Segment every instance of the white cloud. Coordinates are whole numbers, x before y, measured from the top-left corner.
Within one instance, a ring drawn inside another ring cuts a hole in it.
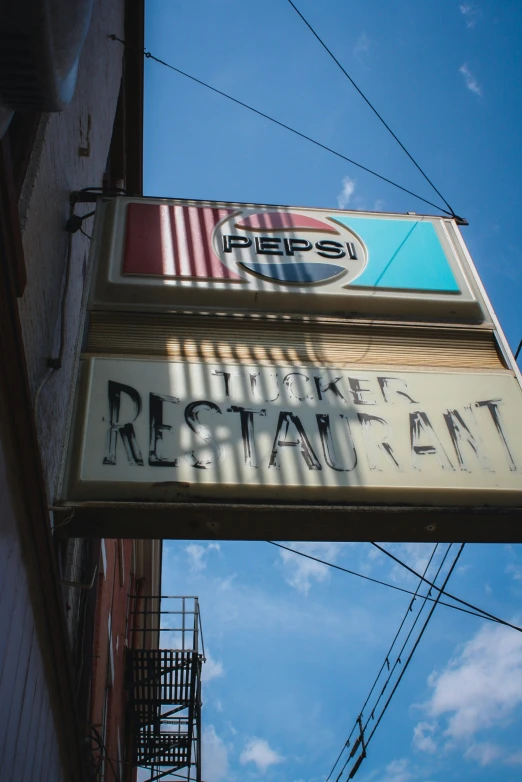
[[[213,679],[221,677],[224,675],[224,669],[222,663],[219,661],[214,660],[207,649],[206,652],[206,661],[202,667],[202,681],[208,682]]]
[[[327,566],[280,548],[280,556],[287,571],[285,578],[286,582],[298,591],[307,595],[313,581],[320,582],[326,581],[330,575],[330,570]],[[290,547],[296,548],[306,554],[334,563],[345,544],[341,543],[305,542],[289,543]]]
[[[506,574],[511,575],[515,581],[522,581],[522,567],[513,563],[507,564],[506,571],[505,569]]]
[[[422,575],[434,550],[434,545],[430,543],[381,543],[382,547],[394,555],[418,573]],[[418,579],[400,564],[396,563],[391,567],[390,578],[396,582],[412,582]],[[430,580],[445,551],[444,547],[439,546],[433,557],[432,561],[431,568],[426,577]],[[385,555],[377,549],[372,547],[374,552],[371,556],[371,560],[376,560],[380,568],[385,560],[391,564],[391,560],[385,559]]]
[[[355,181],[350,178],[349,176],[345,176],[342,181],[342,188],[340,192],[337,197],[338,209],[345,209],[348,205],[352,197],[355,190]]]
[[[391,547],[393,551],[399,559],[405,562],[414,570],[418,573],[422,574],[426,567],[434,550],[434,545],[430,543],[401,543]],[[443,548],[439,547],[432,560],[432,567],[443,555]],[[394,572],[398,567],[402,574],[409,573],[401,565],[395,565]]]
[[[414,776],[409,769],[409,760],[406,758],[391,761],[386,767],[385,777],[379,782],[408,782],[414,778]]]
[[[502,748],[489,742],[479,742],[472,744],[465,754],[465,757],[477,761],[482,766],[488,766],[502,756],[503,752]]]
[[[413,743],[414,747],[418,750],[432,754],[437,751],[437,745],[433,737],[437,727],[436,723],[421,722],[414,728]]]
[[[208,727],[204,728],[202,736],[202,777],[208,782],[220,782],[228,776],[228,752],[223,740],[217,735],[213,725],[209,725]]]
[[[495,727],[502,727],[514,717],[515,710],[522,705],[522,635],[507,627],[486,625],[482,627],[471,640],[466,643],[457,655],[442,672],[433,672],[427,681],[433,691],[430,700],[422,706],[434,723],[418,723],[414,732],[414,742],[418,749],[431,752],[434,746],[426,738],[435,742],[435,721],[439,720],[442,724],[443,734],[447,741],[446,750],[467,745],[466,757],[486,766],[499,756],[494,744],[480,741],[478,735],[482,731],[490,731]],[[507,763],[509,757],[507,750],[501,750],[502,762]],[[430,724],[429,733],[425,727]]]
[[[466,23],[466,28],[472,28],[476,25],[479,18],[481,14],[480,10],[474,5],[470,3],[462,3],[459,7],[461,14],[465,17]]]
[[[522,752],[517,752],[512,754],[505,758],[504,763],[507,765],[522,765]]]
[[[464,76],[466,87],[471,91],[478,96],[482,96],[482,88],[475,76],[471,72],[467,63],[465,63],[459,68],[459,72]]]
[[[509,544],[504,546],[505,551],[509,561],[505,569],[505,573],[510,576],[516,582],[522,581],[522,564],[519,557],[520,546],[516,548]]]
[[[362,56],[367,54],[370,50],[371,42],[369,38],[365,32],[362,32],[358,37],[354,46],[353,51],[354,56],[361,60]]]
[[[208,545],[192,544],[186,546],[185,550],[188,556],[191,570],[200,571],[206,569],[208,554],[213,550],[220,551],[220,547],[218,543],[209,543]]]
[[[254,737],[246,742],[246,744],[240,756],[240,762],[243,766],[252,761],[257,766],[258,770],[264,773],[270,766],[283,762],[284,758],[271,748],[266,740]]]

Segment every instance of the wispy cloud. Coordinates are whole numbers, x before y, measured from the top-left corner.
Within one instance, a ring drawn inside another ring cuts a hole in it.
[[[358,37],[354,46],[353,51],[354,56],[360,59],[369,52],[371,46],[371,42],[369,38],[365,32],[362,32]]]
[[[243,766],[251,762],[257,766],[258,770],[264,773],[270,766],[281,763],[285,760],[281,755],[271,748],[268,742],[264,739],[253,737],[246,744],[240,756],[240,762]]]
[[[280,550],[280,557],[286,570],[285,577],[286,582],[300,593],[307,595],[313,582],[324,582],[330,577],[330,571],[328,567],[320,563],[285,550]],[[294,547],[306,554],[334,563],[337,559],[345,543],[301,542],[297,544],[289,543],[290,547]]]
[[[222,677],[224,674],[224,669],[222,664],[220,661],[214,660],[207,648],[206,653],[206,661],[202,667],[202,677],[203,681],[208,682],[213,679]]]
[[[465,63],[459,68],[459,72],[464,76],[466,87],[472,92],[478,96],[482,96],[482,87],[476,78],[472,73],[469,68],[468,63]]]
[[[472,744],[465,754],[466,758],[474,760],[482,766],[486,766],[498,760],[502,756],[503,752],[501,747],[490,742],[478,742]]]
[[[436,752],[437,748],[437,744],[433,737],[437,727],[436,723],[432,723],[423,721],[417,724],[414,729],[413,742],[413,746],[420,751],[429,753],[431,754]]]
[[[434,546],[430,543],[388,543],[381,544],[386,550],[392,553],[402,561],[408,563],[409,566],[418,573],[422,574],[431,556],[433,555],[430,572],[427,574],[429,579],[431,571],[434,571],[444,554],[444,549],[441,545],[434,554]],[[412,574],[399,564],[392,564],[390,572],[390,578],[397,583],[413,583],[417,577]],[[383,554],[374,548],[369,551],[369,560],[380,568],[386,562],[390,562]]]
[[[228,777],[229,765],[227,748],[224,742],[217,734],[214,726],[210,725],[204,728],[202,736],[202,774],[206,782],[220,782]]]
[[[473,4],[469,3],[462,3],[459,7],[461,14],[464,16],[467,28],[472,28],[476,26],[477,22],[481,15],[481,12],[479,8]]]
[[[338,209],[345,209],[349,203],[354,193],[355,189],[355,181],[348,176],[345,176],[342,181],[342,188],[337,197]]]
[[[220,547],[218,543],[209,543],[208,545],[192,544],[188,545],[185,550],[188,556],[191,570],[197,571],[201,571],[206,568],[208,555],[212,550],[220,551]]]
[[[522,752],[515,752],[507,757],[504,761],[506,765],[522,765]]]
[[[511,560],[506,567],[505,572],[508,575],[512,577],[515,582],[522,581],[522,565],[519,560],[516,552],[514,548],[510,545],[505,547],[508,554]]]
[[[382,780],[382,782],[409,782],[415,778],[409,767],[409,760],[406,758],[391,761],[386,767],[386,771],[385,776]]]

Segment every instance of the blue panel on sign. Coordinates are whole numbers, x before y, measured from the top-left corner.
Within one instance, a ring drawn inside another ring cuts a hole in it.
[[[331,215],[332,219],[354,230],[366,245],[368,253],[368,262],[361,275],[345,287],[356,287],[379,288],[456,293],[461,292],[435,230],[431,222]]]
[[[246,262],[242,261],[241,265],[253,272],[270,280],[275,280],[279,282],[298,283],[317,283],[326,281],[341,274],[346,272],[345,267],[334,264],[320,263],[268,263]]]

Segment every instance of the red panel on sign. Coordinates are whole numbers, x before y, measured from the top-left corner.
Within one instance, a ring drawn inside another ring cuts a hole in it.
[[[221,208],[182,206],[155,204],[131,203],[127,209],[126,231],[122,270],[124,274],[169,277],[179,277],[213,279],[242,279],[239,275],[224,266],[214,252],[212,246],[212,236],[217,223],[235,211]]]
[[[236,223],[236,227],[244,229],[273,231],[293,229],[306,230],[318,230],[322,232],[339,233],[336,228],[327,223],[312,217],[288,212],[261,212],[239,219]]]

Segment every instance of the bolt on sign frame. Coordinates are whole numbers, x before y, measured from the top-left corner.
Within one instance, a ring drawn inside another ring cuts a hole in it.
[[[62,534],[141,537],[251,539],[425,540],[522,541],[522,384],[518,369],[454,220],[442,217],[372,213],[248,204],[115,197],[98,203],[77,385],[70,413],[70,435],[64,453],[60,502],[64,515]]]

